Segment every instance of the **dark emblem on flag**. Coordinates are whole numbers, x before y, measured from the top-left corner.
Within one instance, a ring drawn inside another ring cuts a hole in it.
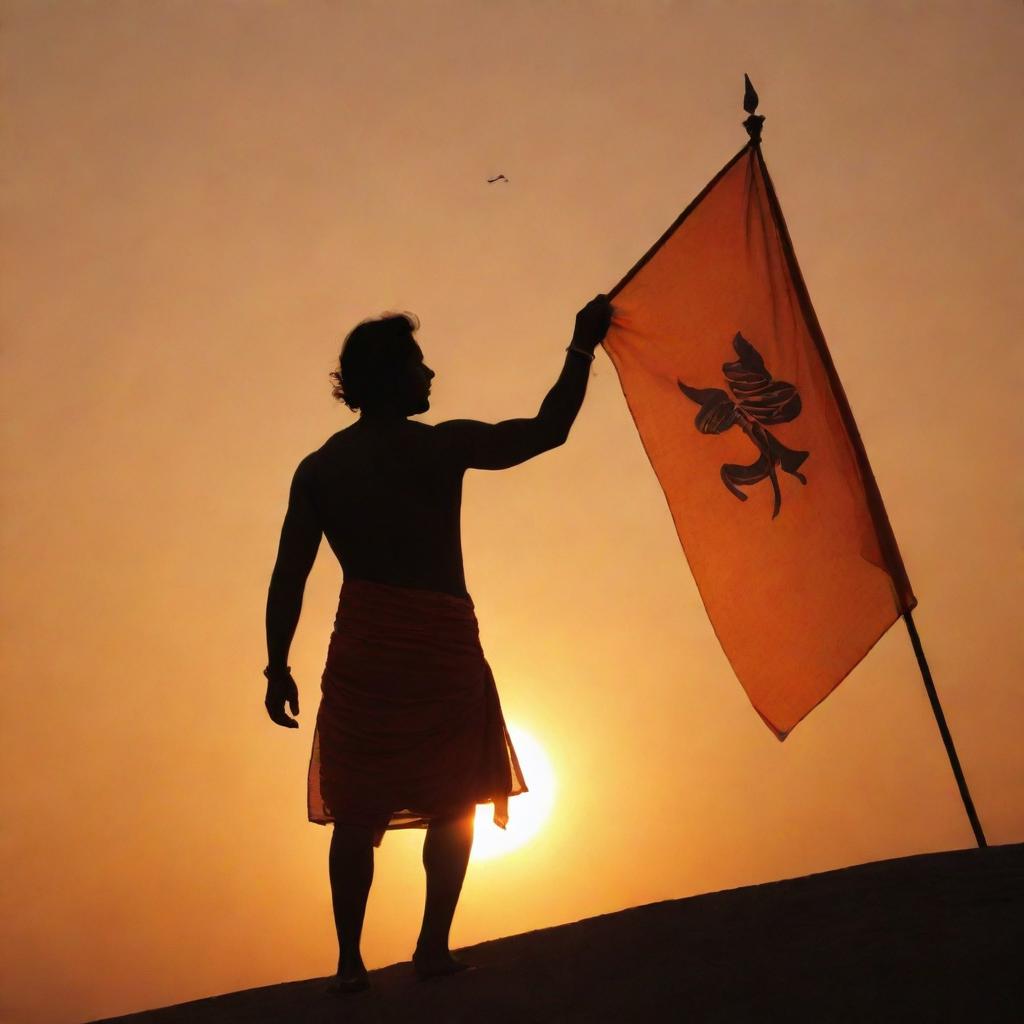
[[[735,425],[739,426],[760,452],[759,458],[750,465],[724,464],[721,468],[722,483],[739,499],[745,501],[748,496],[739,488],[750,486],[766,478],[770,479],[774,493],[773,519],[777,516],[782,501],[776,470],[779,466],[806,485],[806,477],[798,471],[810,453],[790,449],[777,440],[765,427],[794,420],[801,412],[801,400],[795,386],[787,382],[773,380],[761,356],[750,342],[738,332],[732,342],[739,360],[723,364],[723,370],[733,399],[723,390],[715,388],[695,388],[676,380],[682,393],[701,407],[695,419],[698,430],[706,434],[720,434]]]

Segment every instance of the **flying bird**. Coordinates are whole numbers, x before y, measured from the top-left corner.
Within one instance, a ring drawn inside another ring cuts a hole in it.
[[[498,174],[497,176],[487,179],[488,183],[493,183],[499,181],[504,181],[508,184],[509,180],[504,174]]]

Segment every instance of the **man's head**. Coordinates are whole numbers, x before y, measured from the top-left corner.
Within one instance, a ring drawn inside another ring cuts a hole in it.
[[[338,369],[329,374],[335,382],[333,395],[353,410],[394,412],[405,417],[429,410],[430,382],[435,373],[424,364],[422,352],[412,333],[420,326],[413,314],[386,314],[382,317],[363,321],[347,335],[341,349]]]

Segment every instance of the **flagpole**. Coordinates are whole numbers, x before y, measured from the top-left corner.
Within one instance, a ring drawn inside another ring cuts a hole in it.
[[[907,628],[928,696],[966,812],[979,849],[988,846],[953,743],[912,615],[912,610],[918,603],[912,592],[900,553],[848,402],[832,362],[800,271],[777,197],[760,150],[761,134],[764,117],[755,113],[759,99],[749,79],[745,74],[744,109],[749,115],[744,124],[750,138],[749,147],[755,151],[765,180],[769,201],[776,219],[782,245],[809,329],[821,356],[857,455],[876,529],[894,584],[894,594]]]
[[[933,712],[948,755],[955,779],[979,848],[984,848],[988,845],[961,767],[930,672],[920,639],[910,610],[906,610],[903,614]]]

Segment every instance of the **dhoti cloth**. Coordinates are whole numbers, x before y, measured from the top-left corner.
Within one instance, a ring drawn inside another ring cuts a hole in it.
[[[473,600],[437,591],[400,587],[354,579],[343,582],[324,672],[308,773],[308,817],[311,822],[358,824],[372,828],[374,846],[379,846],[386,829],[424,828],[435,818],[493,801],[495,825],[504,828],[508,821],[508,798],[527,789],[505,724],[493,675],[482,651]]]

